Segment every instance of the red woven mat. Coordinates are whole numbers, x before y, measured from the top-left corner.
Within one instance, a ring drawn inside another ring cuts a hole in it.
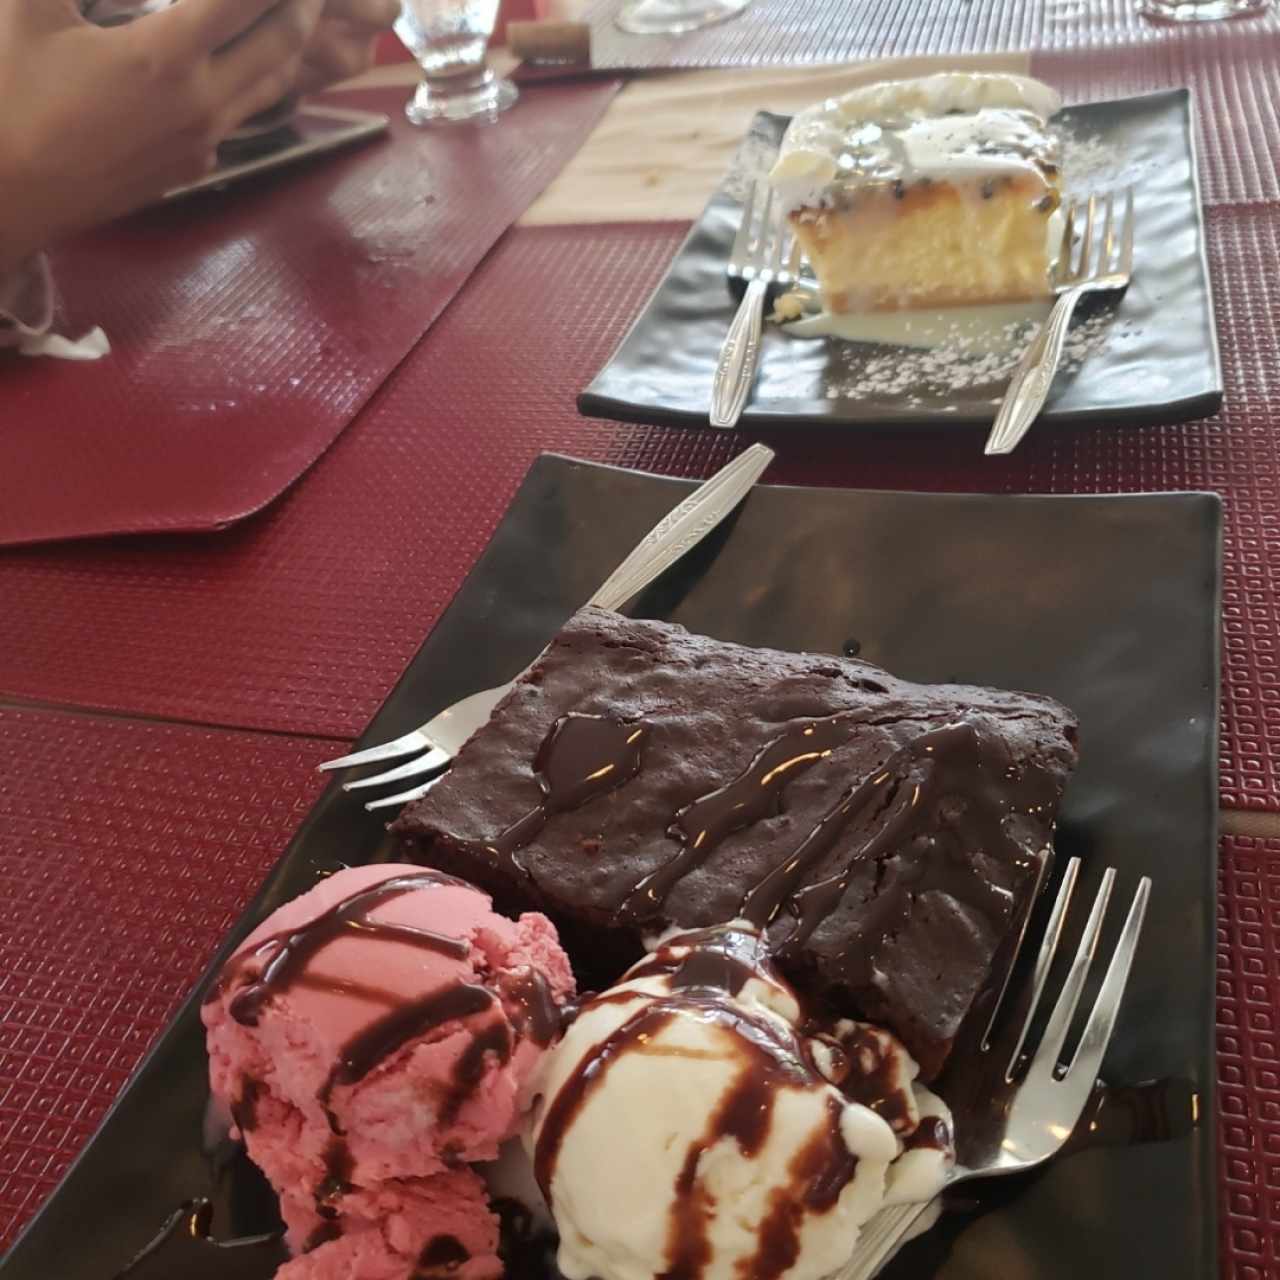
[[[678,37],[634,36],[619,30],[612,20],[622,0],[601,0],[588,14],[592,29],[592,66],[600,70],[727,66],[771,66],[830,63],[861,57],[1038,49],[1100,49],[1119,44],[1148,45],[1199,39],[1205,24],[1192,27],[1154,23],[1140,16],[1137,0],[1092,0],[1088,3],[1065,3],[1060,0],[994,0],[988,4],[964,0],[901,0],[856,4],[843,0],[755,0],[739,17]],[[1246,41],[1280,33],[1280,14],[1274,11],[1266,16],[1231,25],[1240,28]]]
[[[618,87],[613,81],[532,89],[494,126],[417,130],[402,119],[407,89],[340,95],[344,104],[383,110],[393,117],[392,138],[128,219],[59,250],[54,262],[65,300],[64,331],[77,334],[100,323],[113,342],[113,355],[92,365],[11,357],[4,361],[5,409],[0,441],[0,543],[163,529],[211,529],[240,518],[272,500],[323,452],[449,302],[479,260],[577,149]]]
[[[58,1181],[158,1032],[164,1027],[304,815],[321,782],[311,767],[332,751],[333,743],[28,710],[0,710],[0,1253]]]
[[[1033,72],[1059,89],[1069,101],[1099,100],[1181,86],[1190,87],[1196,103],[1203,197],[1209,203],[1280,201],[1280,32],[1256,31],[1243,22],[1209,24],[1184,38],[1161,40],[1138,49],[1132,46],[1037,54],[1032,61]]]
[[[1219,907],[1217,1048],[1218,1058],[1219,1183],[1221,1271],[1224,1280],[1274,1280],[1280,1270],[1280,1050],[1280,841],[1235,837],[1222,840]]]

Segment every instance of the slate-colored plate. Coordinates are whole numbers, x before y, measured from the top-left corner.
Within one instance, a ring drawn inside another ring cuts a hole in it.
[[[1041,425],[1107,423],[1151,424],[1207,416],[1220,407],[1223,388],[1205,254],[1191,97],[1185,89],[1065,108],[1054,121],[1081,144],[1074,149],[1085,191],[1134,184],[1136,201],[1135,271],[1132,284],[1119,303],[1100,303],[1115,313],[1101,349],[1056,379]],[[737,302],[726,285],[725,266],[741,212],[741,175],[731,175],[698,220],[657,290],[610,360],[577,400],[583,415],[674,425],[706,426],[713,371]],[[868,362],[904,349],[828,339],[795,339],[769,324],[764,338],[759,375],[741,424],[761,430],[805,423],[849,427],[989,425],[1006,381],[977,381],[966,387],[916,381],[897,391],[851,394],[867,377]],[[761,112],[754,121],[747,154],[771,156],[785,130],[787,118]]]
[[[1081,1150],[1035,1174],[976,1189],[971,1210],[954,1213],[895,1263],[894,1276],[999,1277],[1197,1280],[1216,1275],[1212,1060],[1220,517],[1218,498],[1200,494],[1086,497],[939,495],[764,487],[751,494],[739,513],[636,602],[636,613],[665,617],[726,640],[824,652],[852,649],[910,679],[988,683],[1052,694],[1080,714],[1082,756],[1062,813],[1058,849],[1085,858],[1084,889],[1091,893],[1107,864],[1119,868],[1118,894],[1128,899],[1141,873],[1154,878],[1150,915],[1104,1075],[1114,1084],[1165,1081],[1148,1098],[1182,1100],[1167,1141]],[[535,463],[483,556],[365,735],[366,744],[399,734],[466,693],[495,684],[523,666],[651,525],[688,492],[691,484],[545,456]],[[207,1066],[194,996],[155,1048],[55,1195],[0,1265],[1,1280],[110,1280],[185,1198],[213,1195],[216,1237],[225,1239],[273,1227],[270,1191],[226,1145],[202,1152]],[[384,860],[394,853],[378,819],[333,786],[323,795],[227,943],[226,952],[270,911],[338,864]],[[266,1280],[279,1256],[271,1247],[226,1249],[186,1239],[179,1250],[132,1272],[133,1280]],[[1189,1094],[1197,1094],[1199,1125],[1193,1126]]]

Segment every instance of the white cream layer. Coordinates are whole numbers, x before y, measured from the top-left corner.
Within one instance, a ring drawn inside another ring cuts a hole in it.
[[[1062,103],[1053,88],[1028,77],[993,73],[955,72],[866,86],[807,108],[792,119],[769,180],[787,211],[820,206],[829,199],[833,189],[900,180],[907,183],[924,177],[957,181],[1025,171],[1040,173],[1038,160],[1053,149],[1044,127]]]

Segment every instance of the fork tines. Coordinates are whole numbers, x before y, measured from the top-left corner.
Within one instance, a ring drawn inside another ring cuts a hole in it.
[[[1080,1039],[1069,1062],[1062,1061],[1072,1025],[1095,956],[1117,872],[1107,867],[1092,905],[1082,936],[1035,1053],[1025,1067],[1022,1086],[1034,1088],[1067,1083],[1080,1093],[1081,1105],[1095,1081],[1112,1032],[1139,939],[1151,887],[1150,878],[1141,877],[1119,939]],[[1010,1083],[1022,1072],[1026,1040],[1041,1005],[1079,875],[1080,860],[1073,857],[1067,865],[1032,972],[1030,1000],[1006,1067],[1006,1078]]]
[[[754,179],[749,187],[730,253],[727,273],[731,279],[749,281],[755,278],[763,278],[774,284],[785,283],[791,274],[782,268],[788,239],[780,205],[771,186],[766,182]]]
[[[1071,199],[1066,206],[1055,272],[1058,285],[1068,285],[1113,274],[1131,277],[1134,240],[1134,188],[1130,186],[1124,189],[1118,235],[1116,212],[1117,193],[1113,191]],[[1100,216],[1102,223],[1100,237],[1094,233]]]

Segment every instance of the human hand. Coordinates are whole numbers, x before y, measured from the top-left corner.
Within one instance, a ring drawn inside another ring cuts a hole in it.
[[[327,0],[320,20],[304,56],[298,86],[299,93],[313,92],[329,84],[358,74],[372,65],[376,36],[391,27],[399,11],[397,0]]]
[[[276,101],[298,81],[304,51],[319,18],[323,0],[188,0],[124,26],[100,28],[82,20],[74,0],[0,0],[0,233],[0,273],[65,234],[121,214],[207,172],[215,162],[217,144],[247,118]]]

